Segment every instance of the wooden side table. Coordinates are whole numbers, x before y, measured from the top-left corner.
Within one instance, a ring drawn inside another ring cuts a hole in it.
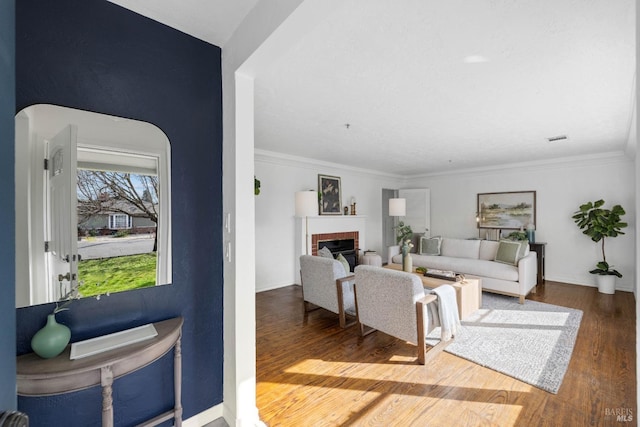
[[[545,279],[545,252],[546,242],[539,242],[531,243],[530,241],[529,246],[532,251],[536,252],[537,256],[537,279],[536,284],[538,285],[544,283]]]
[[[184,318],[178,317],[153,324],[158,333],[156,337],[140,342],[77,360],[70,360],[70,344],[57,358],[43,359],[33,353],[22,355],[17,358],[17,393],[23,396],[43,396],[61,394],[84,389],[100,384],[102,388],[102,427],[113,427],[113,414],[112,385],[114,380],[139,369],[157,360],[174,347],[174,409],[159,415],[143,425],[151,426],[156,425],[173,418],[175,426],[180,427],[182,423],[181,384],[181,330]]]
[[[475,311],[479,310],[482,304],[482,278],[475,276],[465,275],[465,281],[461,282],[457,282],[425,276],[419,273],[415,273],[415,267],[412,272],[420,277],[424,287],[432,289],[445,284],[451,285],[456,290],[456,297],[460,319],[463,320]],[[383,268],[398,270],[402,270],[402,266],[398,264],[388,264]]]

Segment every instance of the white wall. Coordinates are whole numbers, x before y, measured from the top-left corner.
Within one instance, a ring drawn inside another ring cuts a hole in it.
[[[290,285],[296,283],[295,252],[295,218],[294,195],[296,191],[317,189],[318,173],[341,177],[342,199],[342,206],[348,205],[349,198],[355,197],[357,202],[357,214],[366,216],[366,249],[382,251],[382,188],[400,188],[403,181],[399,177],[345,167],[335,164],[321,163],[311,160],[256,150],[255,161],[255,175],[261,182],[261,194],[255,197],[256,279],[256,292]]]
[[[578,229],[571,217],[582,203],[603,198],[609,207],[620,203],[628,213],[622,219],[629,223],[624,235],[606,242],[607,261],[624,275],[616,282],[619,290],[634,291],[636,282],[635,237],[636,200],[635,195],[635,163],[629,156],[613,155],[575,159],[544,164],[524,164],[500,170],[478,170],[471,172],[418,177],[406,180],[396,176],[377,175],[363,171],[354,171],[340,165],[320,164],[310,159],[295,158],[256,150],[255,171],[262,184],[260,195],[256,197],[256,292],[295,284],[295,243],[294,192],[307,189],[317,189],[317,173],[340,176],[342,181],[343,206],[352,195],[358,199],[358,214],[367,216],[367,249],[382,251],[381,196],[382,188],[431,188],[431,235],[465,238],[478,237],[475,219],[477,193],[536,190],[537,218],[536,242],[546,242],[546,280],[591,286],[595,286],[595,277],[587,272],[601,259],[600,245],[593,242]]]
[[[634,162],[630,157],[617,154],[583,158],[549,164],[512,165],[501,170],[491,170],[418,177],[409,180],[408,185],[412,187],[425,187],[431,189],[431,234],[463,238],[478,237],[475,219],[477,193],[535,190],[537,199],[536,242],[546,242],[546,280],[595,286],[595,279],[587,270],[594,268],[597,261],[601,260],[600,245],[593,242],[578,229],[571,217],[581,204],[603,198],[609,208],[614,204],[621,204],[626,211],[624,219],[630,226],[624,230],[626,234],[615,239],[607,239],[606,248],[607,261],[623,274],[623,278],[617,280],[617,289],[630,291],[634,289],[636,271],[634,254],[636,206],[634,191]]]
[[[224,268],[224,330],[223,415],[229,426],[248,426],[261,425],[256,405],[255,348],[254,223],[254,208],[252,192],[253,156],[253,78],[257,69],[268,65],[269,58],[276,57],[287,44],[274,41],[283,39],[296,40],[289,32],[288,26],[284,24],[289,16],[296,11],[303,0],[293,0],[273,2],[264,0],[257,3],[253,10],[248,14],[224,47],[222,55],[223,101],[223,206],[225,217],[231,218],[224,232],[224,248],[226,256]],[[199,425],[204,425],[212,412],[196,416]]]
[[[30,120],[27,114],[21,111],[16,115],[15,124],[15,136],[16,140],[15,149],[15,236],[32,236],[29,232],[30,214],[30,186],[31,180],[29,174],[30,167],[29,144],[31,139]],[[22,285],[18,285],[20,281],[16,279],[16,307],[23,307],[31,304],[31,288],[25,284],[32,282],[29,253],[29,239],[15,238],[16,267],[15,278],[23,278]]]

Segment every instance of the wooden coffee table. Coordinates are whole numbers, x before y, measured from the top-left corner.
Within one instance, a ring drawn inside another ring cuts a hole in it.
[[[432,289],[445,284],[453,286],[456,292],[456,297],[460,319],[463,320],[482,306],[482,278],[475,276],[465,275],[465,280],[461,282],[450,281],[426,276],[420,273],[415,272],[415,267],[412,272],[420,277],[425,288]],[[403,267],[399,264],[388,264],[383,267],[386,268],[401,271]]]

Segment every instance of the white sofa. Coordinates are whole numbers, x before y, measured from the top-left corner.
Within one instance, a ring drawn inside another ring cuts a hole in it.
[[[482,277],[482,290],[518,297],[521,304],[530,292],[535,292],[537,277],[537,262],[536,253],[526,246],[523,257],[518,260],[516,265],[495,261],[500,243],[496,241],[464,239],[442,238],[440,245],[440,255],[428,255],[419,253],[411,253],[413,267],[421,267],[452,271],[459,273]],[[389,257],[393,263],[402,264],[402,255],[398,253],[399,247]]]

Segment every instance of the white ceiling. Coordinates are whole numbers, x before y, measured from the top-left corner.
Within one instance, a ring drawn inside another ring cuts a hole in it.
[[[344,7],[309,31],[268,69],[258,73],[255,81],[256,148],[395,174],[412,175],[464,168],[472,168],[625,151],[635,102],[635,4],[633,0],[541,0],[537,1],[479,0],[426,1],[422,0],[345,0]],[[222,47],[256,1],[207,0],[169,1],[113,0],[119,4]],[[547,138],[566,134],[567,140],[549,144]]]
[[[131,0],[108,0],[114,3],[188,34],[215,45],[222,47],[228,40],[249,11],[254,7],[258,0]]]

